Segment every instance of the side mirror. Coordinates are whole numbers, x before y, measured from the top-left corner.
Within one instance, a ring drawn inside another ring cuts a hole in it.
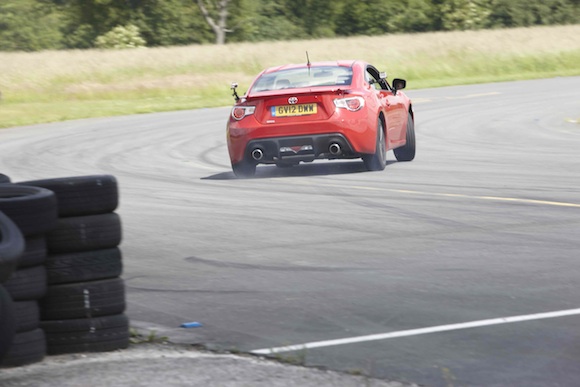
[[[395,91],[403,89],[406,87],[406,80],[397,78],[393,80],[393,88]]]

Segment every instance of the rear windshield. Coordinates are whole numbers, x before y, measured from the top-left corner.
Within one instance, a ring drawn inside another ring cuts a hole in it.
[[[323,86],[341,86],[350,85],[352,80],[352,68],[339,66],[319,66],[321,67],[302,68],[283,70],[271,73],[265,73],[257,80],[250,92],[259,92],[275,90]]]

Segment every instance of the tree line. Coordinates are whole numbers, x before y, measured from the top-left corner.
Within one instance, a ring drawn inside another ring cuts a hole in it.
[[[0,51],[32,51],[50,49],[83,49],[95,47],[99,38],[120,25],[135,27],[143,44],[149,47],[192,44],[301,39],[396,33],[502,28],[580,23],[580,0],[0,0]]]

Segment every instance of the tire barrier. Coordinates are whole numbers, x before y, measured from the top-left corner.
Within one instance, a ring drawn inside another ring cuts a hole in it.
[[[27,300],[23,301],[13,301],[14,309],[14,313],[16,324],[16,332],[19,333],[33,330],[38,328],[40,324],[40,311],[39,306],[37,300]]]
[[[119,247],[122,237],[120,217],[114,212],[118,205],[118,189],[116,179],[108,174],[27,181],[10,184],[0,184],[0,211],[6,211],[5,219],[12,221],[24,242],[19,251],[11,247],[19,256],[9,261],[2,258],[4,239],[0,237],[0,280],[5,271],[13,274],[5,275],[4,288],[0,289],[0,313],[5,306],[11,318],[3,320],[0,314],[0,333],[0,366],[18,366],[42,360],[45,354],[107,351],[126,348],[129,344],[129,321],[125,313],[125,288],[122,278],[122,255]],[[0,221],[0,232],[5,232]]]
[[[43,234],[53,229],[56,224],[57,218],[57,199],[53,192],[43,188],[38,187],[24,186],[13,184],[2,184],[0,187],[0,210],[12,220],[18,227],[24,236],[38,235]]]
[[[15,334],[10,347],[2,362],[2,366],[9,367],[21,366],[42,361],[47,353],[46,346],[46,340],[44,332],[41,328],[38,328],[33,330]]]
[[[118,205],[118,188],[116,178],[110,175],[93,175],[89,176],[84,176],[37,180],[27,181],[17,183],[20,185],[26,185],[45,188],[54,192],[58,200],[58,213],[59,217],[66,217],[88,215],[106,214],[115,211]]]
[[[128,347],[129,343],[129,321],[125,314],[113,315],[93,318],[45,321],[41,323],[46,335],[48,351],[49,354],[61,354],[79,352],[95,352],[110,351]]]
[[[44,296],[47,290],[47,277],[45,264],[46,256],[46,246],[43,234],[49,231],[56,225],[57,217],[57,207],[56,198],[53,192],[40,187],[20,186],[12,184],[0,184],[0,210],[12,221],[21,235],[22,250],[15,262],[16,266],[8,278],[2,275],[4,280],[3,286],[9,298],[6,302],[11,304],[12,314],[14,321],[14,334],[11,341],[3,351],[4,355],[0,360],[0,366],[20,366],[40,361],[46,356],[46,345],[44,333],[40,327],[40,315],[37,301]]]
[[[10,218],[0,211],[0,283],[4,283],[11,275],[18,265],[18,261],[25,249],[25,241],[19,229]]]
[[[105,280],[73,283],[54,285],[49,286],[47,295],[41,300],[41,321],[86,318],[119,314],[124,312],[125,308],[125,303],[124,282],[119,278]]]
[[[0,365],[2,362],[11,346],[16,330],[16,322],[13,302],[8,293],[1,284],[0,287]]]
[[[121,241],[121,228],[120,217],[115,213],[59,218],[57,225],[47,236],[47,244],[50,254],[89,251],[101,249],[117,247]]]
[[[42,265],[46,262],[47,254],[46,239],[44,234],[38,235],[25,237],[25,247],[24,251],[18,260],[18,268],[22,268],[40,265]]]
[[[49,285],[62,284],[76,282],[82,282],[114,278],[119,277],[122,272],[122,260],[120,248],[116,247],[114,248],[72,253],[58,254],[50,255],[46,262]]]
[[[4,286],[11,296],[13,301],[37,300],[45,296],[47,292],[47,273],[45,265],[39,265],[27,268],[19,269],[13,272],[11,277],[6,282]]]
[[[10,183],[11,181],[9,177],[5,175],[0,173],[0,183]]]
[[[47,337],[47,350],[49,354],[94,351],[105,351],[126,348],[129,343],[129,324],[124,312],[126,307],[124,282],[120,277],[122,273],[122,256],[119,248],[122,238],[121,218],[115,212],[118,205],[118,190],[116,178],[109,175],[95,175],[28,181],[17,184],[31,185],[48,189],[55,193],[58,204],[58,220],[54,229],[47,234],[46,241],[48,256],[46,261],[48,288],[47,294],[40,302],[41,325]]]

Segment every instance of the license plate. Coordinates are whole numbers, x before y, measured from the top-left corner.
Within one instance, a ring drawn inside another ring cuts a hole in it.
[[[285,117],[292,116],[311,115],[317,113],[317,104],[313,103],[314,104],[301,104],[293,105],[271,106],[271,113],[272,117]]]

